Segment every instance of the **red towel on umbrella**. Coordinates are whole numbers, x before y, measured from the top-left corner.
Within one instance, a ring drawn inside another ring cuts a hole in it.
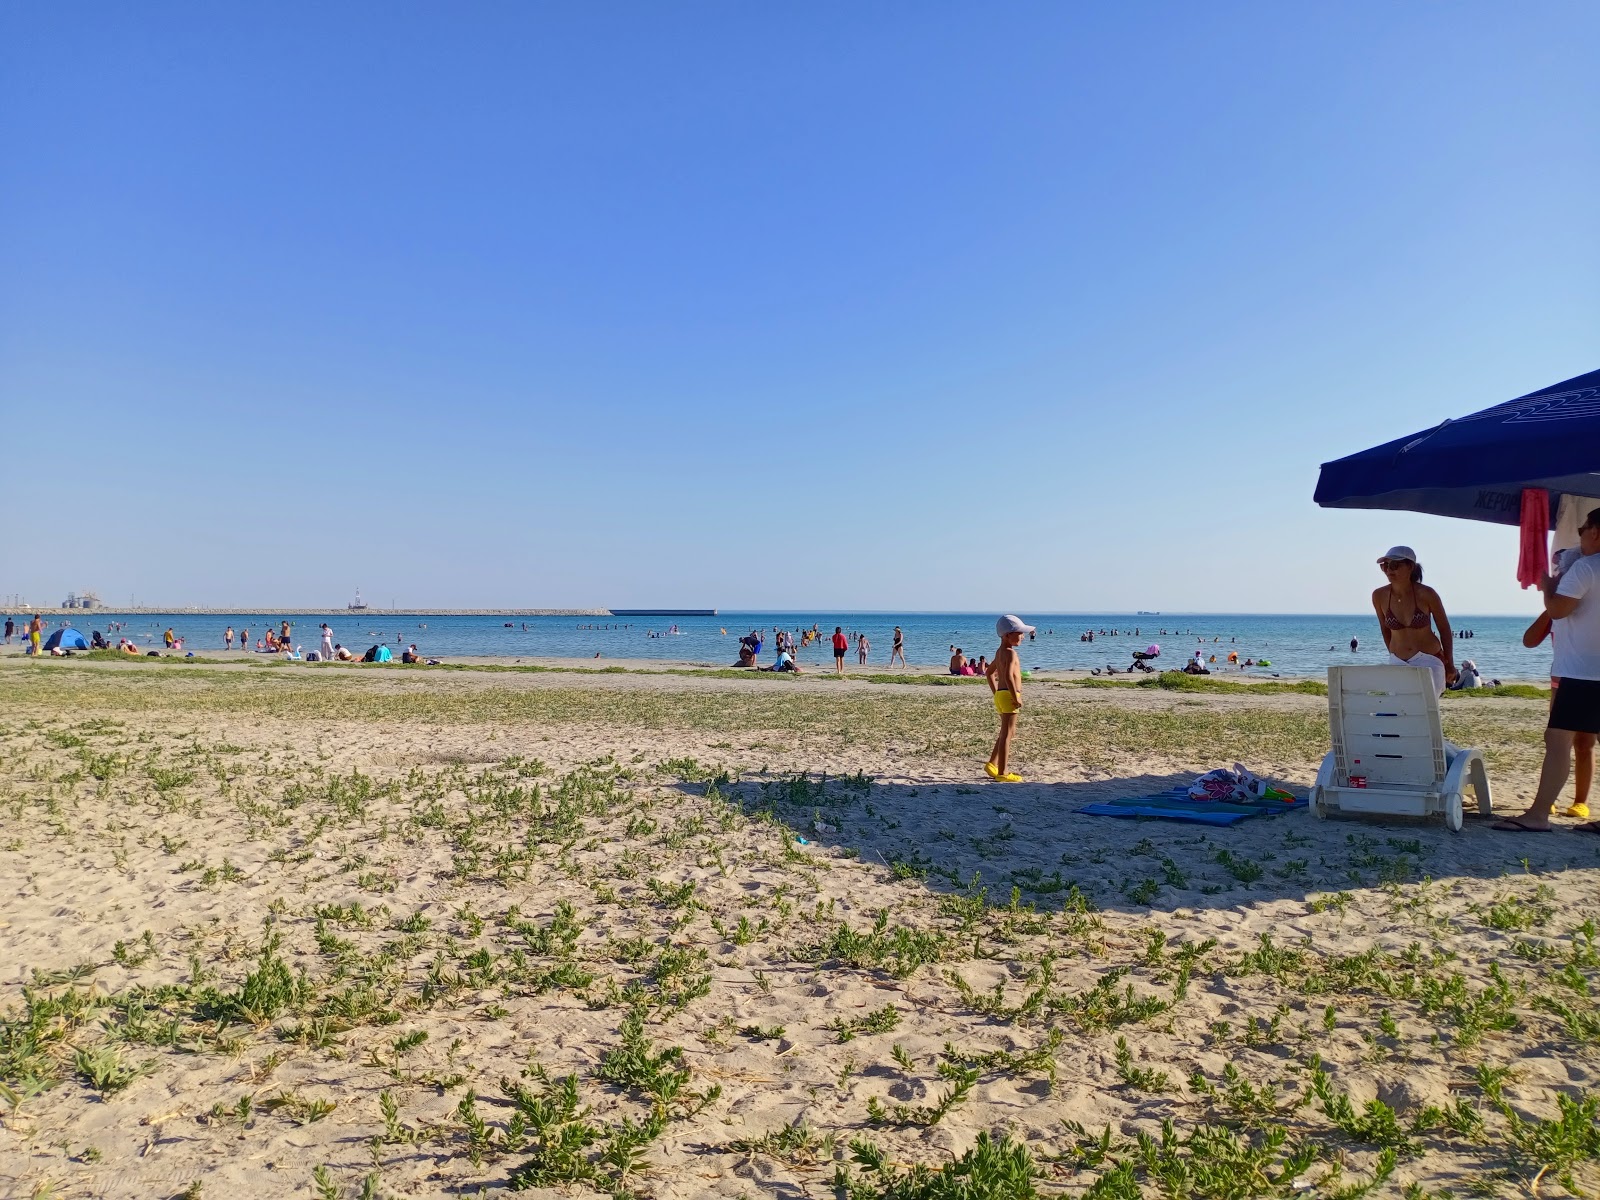
[[[1523,589],[1540,584],[1548,572],[1549,494],[1544,488],[1524,488],[1521,494],[1520,529],[1520,551],[1516,578]]]

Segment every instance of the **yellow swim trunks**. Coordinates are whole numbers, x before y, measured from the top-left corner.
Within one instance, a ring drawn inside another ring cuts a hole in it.
[[[993,693],[994,706],[998,714],[1007,715],[1016,713],[1018,709],[1014,695],[1009,689],[999,689]]]

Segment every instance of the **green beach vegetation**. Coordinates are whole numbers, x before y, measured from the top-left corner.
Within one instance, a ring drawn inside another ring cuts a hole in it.
[[[1470,1177],[1477,1195],[1600,1189],[1599,949],[1587,898],[1598,860],[1529,863],[1526,844],[1501,838],[1469,858],[1443,830],[1283,820],[1228,834],[1133,822],[1088,823],[1049,864],[1022,866],[1022,791],[935,782],[890,783],[852,764],[895,748],[926,766],[982,756],[993,721],[983,690],[734,686],[717,679],[231,669],[114,670],[76,662],[7,667],[0,699],[0,855],[22,885],[7,919],[70,907],[73,936],[16,938],[17,980],[0,990],[0,1118],[30,1144],[40,1176],[63,1182],[174,1124],[199,1154],[252,1153],[288,1135],[316,1152],[292,1184],[326,1195],[383,1195],[421,1187],[544,1187],[644,1198],[687,1170],[730,1180],[747,1171],[847,1197],[1439,1195]],[[1326,712],[1315,693],[1040,684],[1030,692],[1024,743],[1035,756],[1097,772],[1152,761],[1275,760],[1306,771],[1326,745]],[[1446,710],[1451,734],[1488,745],[1510,773],[1537,761],[1541,701],[1490,697]],[[759,1102],[764,1095],[794,1097],[804,1119]],[[1526,1063],[1564,1063],[1560,1088]],[[123,1115],[111,1128],[91,1119],[102,1103]]]

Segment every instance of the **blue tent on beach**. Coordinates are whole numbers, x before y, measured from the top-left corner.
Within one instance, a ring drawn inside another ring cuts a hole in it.
[[[1322,465],[1314,499],[1320,506],[1410,511],[1512,525],[1519,525],[1522,488],[1547,488],[1553,528],[1561,496],[1600,497],[1600,371],[1593,371],[1504,403]]]
[[[43,645],[43,652],[49,652],[57,648],[64,650],[89,650],[89,644],[82,634],[72,627],[64,626],[52,632]]]

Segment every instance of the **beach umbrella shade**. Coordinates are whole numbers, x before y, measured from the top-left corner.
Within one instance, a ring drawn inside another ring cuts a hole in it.
[[[1495,406],[1322,465],[1314,500],[1323,507],[1401,510],[1512,525],[1519,524],[1523,488],[1546,488],[1553,529],[1561,496],[1600,497],[1600,371],[1594,371]]]

